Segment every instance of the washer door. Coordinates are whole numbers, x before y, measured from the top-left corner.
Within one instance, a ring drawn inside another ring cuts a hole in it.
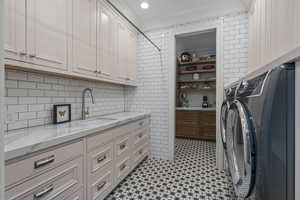
[[[245,198],[249,196],[254,185],[255,177],[255,154],[254,135],[253,130],[251,126],[251,122],[247,113],[243,105],[238,101],[234,101],[230,106],[227,115],[226,131],[227,135],[227,151],[228,163],[231,174],[234,187],[237,196],[241,198]]]
[[[226,125],[227,115],[229,107],[229,103],[226,101],[224,101],[221,107],[220,120],[220,129],[221,137],[224,149],[226,150],[227,146],[226,145]]]

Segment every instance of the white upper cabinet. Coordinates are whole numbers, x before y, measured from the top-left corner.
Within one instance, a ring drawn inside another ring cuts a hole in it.
[[[70,42],[69,37],[70,34],[69,27],[71,23],[70,6],[71,8],[70,0],[27,0],[27,47],[28,61],[38,65],[45,66],[62,70],[68,70],[68,46]]]
[[[127,85],[135,85],[136,77],[136,40],[137,36],[136,32],[131,30],[131,25],[124,19],[109,5],[102,0],[5,0],[5,52],[6,64],[24,69],[33,70],[59,74],[75,77],[109,82]]]
[[[299,0],[257,0],[253,2],[252,10],[249,13],[249,66],[250,70],[254,70],[265,65],[282,56],[295,48],[300,47],[300,37],[299,33],[300,29],[300,16],[299,12],[300,6]]]
[[[119,70],[118,68],[119,74],[119,78],[132,82],[136,81],[136,47],[137,39],[136,32],[132,31],[128,28],[122,23],[120,22],[118,25],[118,64]]]
[[[24,0],[5,0],[4,3],[5,8],[4,27],[5,43],[4,47],[5,51],[5,58],[8,58],[16,60],[21,60],[21,61],[25,60],[26,52],[26,37],[25,39],[26,33],[26,1]]]
[[[118,47],[117,56],[118,64],[117,62],[118,68],[118,78],[125,80],[129,77],[127,77],[128,61],[128,38],[128,30],[127,30],[125,25],[120,21],[119,20],[117,27],[117,34]]]
[[[299,21],[300,17],[300,1],[298,0],[294,0],[294,20],[293,18],[294,26],[293,28],[294,32],[294,45],[295,43],[296,47],[299,47],[300,45],[300,19]]]
[[[113,15],[111,11],[109,9],[103,2],[99,2],[98,11],[98,58],[99,76],[102,76],[106,78],[112,78],[112,75],[114,71],[113,68],[115,67],[114,64],[115,53],[114,42],[115,42],[114,27]]]
[[[97,72],[97,0],[73,0],[73,70],[76,72],[83,73],[89,75],[96,76]]]
[[[127,72],[127,76],[130,81],[136,81],[136,61],[137,43],[137,36],[135,32],[131,31],[129,33],[128,55],[128,63],[127,68],[128,66]]]

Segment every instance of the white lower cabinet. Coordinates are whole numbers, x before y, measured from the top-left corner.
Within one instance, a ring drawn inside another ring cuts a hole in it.
[[[23,157],[10,160],[6,162],[6,200],[102,200],[146,157],[149,155],[149,133],[150,119],[146,118],[141,120],[133,122],[114,128],[104,131],[98,132],[84,138],[49,148]]]

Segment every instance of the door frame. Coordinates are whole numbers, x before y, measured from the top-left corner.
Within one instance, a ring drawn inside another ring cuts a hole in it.
[[[223,74],[223,28],[224,18],[220,18],[212,23],[207,23],[182,26],[176,27],[170,31],[170,38],[168,42],[169,46],[168,55],[168,72],[169,70],[168,79],[168,88],[170,88],[168,97],[169,109],[169,156],[170,160],[174,160],[175,154],[175,135],[176,131],[175,127],[176,119],[176,68],[176,36],[186,34],[216,29],[216,44],[217,42],[216,51],[217,58],[216,67],[217,84],[216,95],[216,161],[217,159],[216,166],[220,169],[224,169],[224,152],[222,142],[220,135],[220,110],[223,100],[224,77]]]
[[[0,199],[4,199],[4,185],[5,187],[4,180],[4,153],[4,140],[3,136],[4,136],[3,128],[4,124],[3,115],[4,98],[4,71],[5,73],[4,67],[4,63],[3,58],[4,60],[4,7],[4,0],[0,0]]]

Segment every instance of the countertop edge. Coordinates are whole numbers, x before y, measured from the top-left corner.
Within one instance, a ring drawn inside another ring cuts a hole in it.
[[[100,125],[99,127],[86,130],[79,131],[74,133],[51,139],[40,142],[26,146],[10,150],[5,151],[5,161],[7,161],[19,158],[36,152],[42,150],[68,142],[86,137],[95,133],[95,132],[99,132],[107,130],[111,128],[113,128],[135,121],[146,118],[151,117],[151,113],[142,113],[138,114],[137,112],[137,115],[133,117],[132,116],[127,118],[121,119],[114,121],[111,123],[103,125]]]

